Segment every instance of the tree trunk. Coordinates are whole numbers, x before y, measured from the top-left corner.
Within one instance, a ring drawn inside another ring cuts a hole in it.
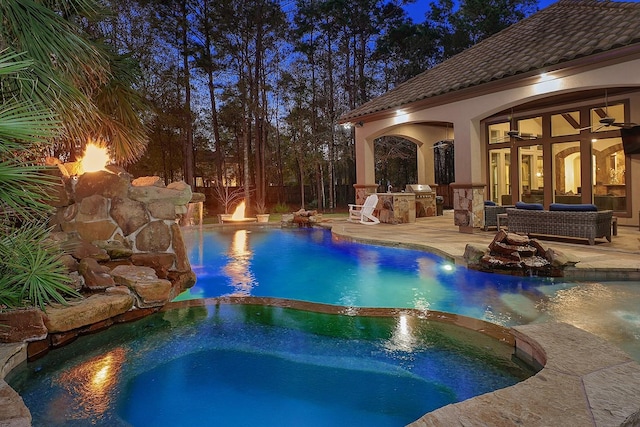
[[[193,148],[193,137],[191,105],[190,73],[189,68],[188,29],[188,16],[186,0],[182,0],[180,4],[181,22],[182,55],[183,63],[185,98],[184,110],[185,130],[183,144],[183,161],[184,181],[193,188],[194,186],[194,172],[195,166]]]
[[[243,120],[243,177],[243,184],[245,192],[245,206],[250,206],[251,202],[250,192],[251,180],[250,182],[249,163],[250,150],[249,147],[250,134],[251,130],[250,129],[249,118],[245,116]]]
[[[205,40],[203,50],[207,71],[208,88],[211,108],[211,121],[214,139],[214,148],[215,152],[214,159],[217,184],[222,184],[224,156],[224,153],[220,138],[220,129],[215,94],[215,90],[213,70],[213,59],[211,53],[212,46],[211,37],[212,28],[209,18],[209,0],[203,0],[203,29]]]

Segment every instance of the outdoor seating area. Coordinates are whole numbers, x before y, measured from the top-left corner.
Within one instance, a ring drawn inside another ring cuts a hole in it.
[[[506,209],[509,232],[531,235],[543,235],[587,239],[590,245],[595,245],[595,238],[604,238],[611,243],[613,210],[601,211],[551,210],[538,210],[515,208]]]

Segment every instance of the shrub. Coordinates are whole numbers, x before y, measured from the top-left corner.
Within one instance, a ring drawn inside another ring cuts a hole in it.
[[[65,296],[70,297],[82,297],[79,293],[69,286],[70,278],[64,265],[60,259],[60,248],[48,238],[49,231],[41,223],[33,223],[0,238],[0,257],[3,261],[0,265],[0,303],[8,308],[12,308],[24,306],[35,306],[44,310],[46,304],[52,301],[66,304]]]
[[[279,203],[274,206],[274,212],[277,213],[288,213],[291,211],[290,210],[289,206],[285,203]]]

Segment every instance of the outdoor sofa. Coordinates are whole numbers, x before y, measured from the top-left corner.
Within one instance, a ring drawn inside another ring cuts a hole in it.
[[[490,201],[485,201],[484,206],[484,231],[487,231],[489,227],[497,227],[497,218],[498,214],[505,214],[508,207],[509,208],[513,208],[513,205],[502,206]]]
[[[595,238],[605,238],[611,243],[613,210],[597,211],[596,205],[584,204],[573,205],[551,204],[549,210],[544,210],[541,204],[529,204],[518,202],[515,208],[508,208],[506,213],[509,232],[526,234],[558,236],[574,238],[587,239],[590,245],[595,245]]]

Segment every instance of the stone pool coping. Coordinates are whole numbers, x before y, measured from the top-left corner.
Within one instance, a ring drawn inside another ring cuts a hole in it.
[[[405,314],[453,324],[485,334],[513,345],[515,353],[525,362],[542,368],[537,374],[515,385],[440,408],[423,416],[409,425],[413,427],[432,426],[561,426],[606,426],[635,425],[624,421],[637,414],[640,407],[640,365],[619,349],[605,340],[566,323],[545,323],[517,326],[509,329],[484,321],[454,314],[438,312],[425,312],[408,309],[353,308],[270,298],[248,297],[229,297],[183,301],[167,304],[162,310],[220,304],[253,304],[286,307],[335,314],[371,316],[394,316]],[[0,427],[22,427],[31,425],[31,416],[21,397],[3,380],[6,374],[27,359],[26,344],[0,344]]]
[[[440,408],[425,415],[413,423],[411,427],[434,426],[561,426],[568,427],[637,425],[631,420],[640,410],[640,366],[624,352],[608,342],[587,332],[565,323],[541,323],[513,327],[512,332],[516,340],[515,349],[518,356],[530,362],[534,360],[543,365],[543,369],[528,379],[515,385]]]
[[[7,384],[4,379],[9,372],[14,368],[27,360],[27,343],[12,343],[10,344],[0,344],[0,427],[26,427],[31,426],[31,415],[29,410],[24,403],[20,395]]]

